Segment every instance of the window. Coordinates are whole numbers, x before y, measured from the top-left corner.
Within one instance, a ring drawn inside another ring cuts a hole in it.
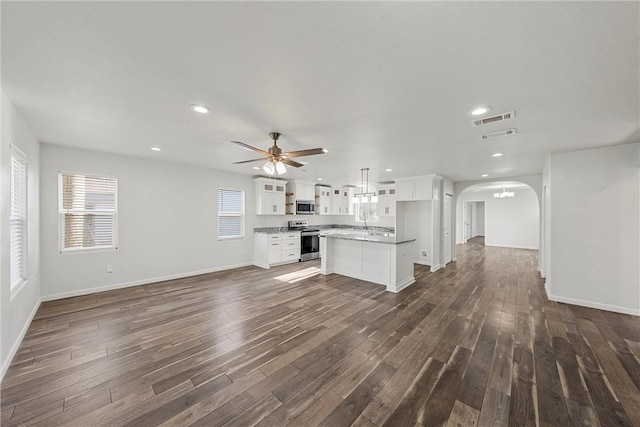
[[[373,222],[374,223],[379,221],[377,210],[377,202],[355,202],[355,218],[356,222],[364,222],[365,224],[369,222]]]
[[[25,155],[16,147],[11,144],[10,149],[10,263],[10,289],[14,290],[27,280],[27,160]]]
[[[117,178],[98,176],[59,172],[59,178],[60,252],[88,249],[117,249]]]
[[[244,237],[244,192],[239,190],[233,190],[218,188],[218,234],[219,240],[231,239]]]

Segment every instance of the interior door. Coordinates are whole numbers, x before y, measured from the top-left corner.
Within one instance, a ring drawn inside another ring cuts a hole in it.
[[[465,202],[464,205],[464,244],[472,237],[472,228],[473,206],[473,202]]]
[[[452,239],[451,235],[452,213],[452,195],[448,194],[444,194],[443,215],[443,232],[444,242],[443,246],[444,264],[451,262],[452,258]]]

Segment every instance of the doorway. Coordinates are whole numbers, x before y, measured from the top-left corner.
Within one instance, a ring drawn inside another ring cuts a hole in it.
[[[464,243],[485,245],[485,201],[464,201]]]

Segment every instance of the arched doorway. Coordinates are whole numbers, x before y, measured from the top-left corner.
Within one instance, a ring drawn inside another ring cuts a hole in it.
[[[456,232],[455,240],[456,244],[466,243],[468,239],[480,235],[484,236],[484,245],[540,250],[540,206],[538,193],[530,184],[520,181],[510,180],[472,183],[457,193],[455,223]],[[482,225],[477,223],[483,221]]]

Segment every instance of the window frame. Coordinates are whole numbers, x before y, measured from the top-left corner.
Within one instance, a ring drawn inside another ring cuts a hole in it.
[[[241,189],[219,186],[216,193],[217,215],[218,222],[217,225],[217,233],[218,241],[240,240],[245,238],[246,230],[246,196],[245,191]],[[241,213],[229,212],[221,212],[219,203],[218,201],[220,197],[219,195],[220,191],[239,192],[241,197]],[[231,236],[220,236],[220,217],[240,217],[240,234]]]
[[[119,205],[118,201],[119,185],[118,178],[112,175],[89,173],[65,170],[58,170],[58,242],[59,254],[63,255],[67,254],[110,251],[117,251],[119,243],[118,233],[119,227]],[[108,246],[103,245],[101,246],[81,247],[65,248],[65,231],[63,231],[63,223],[65,214],[63,201],[64,193],[64,175],[75,175],[93,178],[108,179],[112,179],[115,181],[114,192],[114,209],[112,215],[112,244]]]
[[[10,296],[13,297],[28,281],[28,193],[28,159],[26,154],[13,144],[10,144],[10,164],[9,171],[10,175],[9,218],[9,278]],[[13,225],[11,224],[17,219],[12,216],[14,204],[19,205],[18,220],[20,223],[20,236],[19,249],[21,253],[20,273],[20,278],[14,281],[13,258],[15,253],[11,237]],[[23,188],[24,193],[17,196],[22,199],[14,202],[15,189],[14,158],[23,166],[20,172],[22,182],[17,183],[17,191]]]

